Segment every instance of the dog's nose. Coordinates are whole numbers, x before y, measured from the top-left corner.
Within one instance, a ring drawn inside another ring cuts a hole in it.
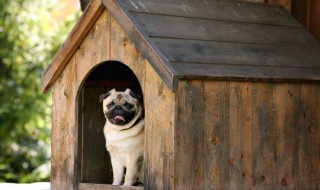
[[[116,105],[115,110],[119,110],[122,109],[121,106],[117,106]]]

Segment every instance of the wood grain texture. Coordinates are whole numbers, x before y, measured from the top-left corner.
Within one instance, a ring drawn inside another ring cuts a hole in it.
[[[82,108],[78,110],[82,113],[82,126],[81,157],[81,175],[80,182],[84,182],[95,183],[99,184],[106,183],[111,184],[113,179],[111,162],[105,146],[106,142],[103,133],[103,129],[105,121],[105,118],[102,112],[102,106],[98,99],[99,95],[103,94],[108,90],[107,87],[103,88],[99,87],[92,87],[90,88],[83,88],[81,99],[83,103]]]
[[[253,189],[253,173],[252,158],[253,153],[252,149],[253,133],[253,124],[252,117],[253,113],[252,108],[252,83],[248,83],[228,82],[229,92],[229,119],[230,141],[230,156],[229,161],[230,183],[230,189]]]
[[[144,86],[145,76],[145,59],[129,37],[117,22],[112,15],[110,18],[110,26],[111,30],[110,37],[110,42],[109,46],[110,50],[110,60],[113,60],[121,62],[128,66],[135,74],[137,77],[139,81],[141,86]]]
[[[76,98],[78,85],[73,81],[76,81],[76,75],[71,74],[76,71],[75,62],[75,58],[72,58],[70,63],[65,70],[63,75],[59,78],[53,87],[52,94],[53,99],[52,104],[52,132],[51,155],[51,189],[72,189],[76,184],[77,175],[76,170],[77,167],[76,162],[78,154],[77,152],[78,144],[77,133],[78,135],[77,120],[77,113],[75,108],[77,103]]]
[[[319,26],[320,20],[320,5],[319,1],[313,0],[293,0],[292,3],[292,13],[296,19],[306,27],[319,42],[320,39],[320,30]]]
[[[317,189],[319,182],[319,133],[319,107],[319,97],[320,85],[285,83],[238,82],[187,80],[179,83],[178,108],[178,123],[175,132],[175,150],[174,177],[175,188],[192,189],[304,189]],[[186,182],[181,181],[192,178]],[[198,101],[195,106],[194,100]],[[184,126],[179,129],[179,125]]]
[[[297,119],[298,107],[297,103],[298,97],[298,85],[294,84],[279,84],[275,85],[273,94],[274,98],[272,105],[273,104],[275,111],[275,118],[276,150],[276,155],[275,159],[276,169],[275,183],[274,187],[277,189],[294,189],[298,187],[298,174],[299,162],[298,153],[299,141],[298,135],[299,133]]]
[[[310,1],[310,13],[309,17],[310,21],[310,31],[317,40],[320,41],[320,26],[319,28],[320,22],[320,2],[318,1],[312,0],[314,1]]]
[[[79,46],[78,50],[75,52],[78,70],[77,74],[78,78],[77,81],[82,84],[84,80],[96,66],[105,61],[110,60],[110,48],[109,44],[111,43],[110,35],[111,31],[110,26],[111,25],[110,20],[110,13],[106,11],[103,11],[100,16],[94,24],[88,34],[83,40],[83,41]]]
[[[320,101],[319,86],[311,85],[300,85],[299,88],[299,111],[298,115],[299,133],[299,154],[299,189],[307,187],[311,189],[316,189],[320,187],[320,171],[319,167],[320,163],[320,148],[319,137],[320,125],[319,121],[320,114],[319,109]]]
[[[247,65],[235,65],[213,64],[207,64],[178,62],[176,63],[171,63],[176,67],[177,72],[181,73],[181,79],[192,79],[196,78],[203,79],[222,80],[245,81],[260,81],[283,82],[314,82],[319,80],[320,74],[320,69],[293,68],[273,67],[264,66],[258,67]]]
[[[208,41],[229,42],[247,43],[266,44],[288,45],[301,44],[310,44],[315,43],[314,38],[308,33],[307,33],[305,28],[299,27],[291,27],[274,25],[266,25],[254,23],[234,22],[218,20],[214,20],[199,18],[175,17],[176,16],[141,13],[137,13],[133,12],[132,14],[145,32],[151,37],[155,37],[181,39],[204,40]],[[168,28],[170,30],[164,30],[164,28]]]
[[[204,189],[204,161],[203,163],[204,155],[204,146],[203,144],[205,120],[206,114],[204,111],[205,102],[203,96],[204,91],[203,84],[197,81],[184,81],[179,84],[178,94],[179,92],[177,112],[178,112],[177,123],[174,134],[175,144],[175,150],[174,155],[175,162],[174,164],[175,180],[174,189]]]
[[[283,7],[279,6],[274,6],[258,3],[260,4],[255,3],[234,1],[199,1],[193,0],[181,2],[180,0],[161,0],[163,1],[157,0],[150,1],[142,0],[131,1],[129,0],[123,1],[123,5],[127,7],[127,9],[133,12],[140,12],[154,14],[169,15],[182,17],[201,18],[208,19],[229,21],[236,22],[243,22],[256,23],[276,25],[293,26],[301,27],[301,25],[289,15],[289,14]]]
[[[174,128],[176,124],[176,115],[177,115],[175,94],[172,92],[156,73],[152,66],[147,62],[146,66],[145,77],[146,82],[144,86],[145,110],[145,118],[146,123],[145,128],[145,183],[144,185],[145,189],[174,189]]]
[[[212,64],[231,65],[253,66],[254,67],[264,66],[286,68],[309,68],[320,70],[319,62],[320,56],[317,52],[320,52],[320,46],[298,46],[293,45],[289,46],[281,46],[261,44],[249,44],[225,42],[203,41],[184,39],[152,38],[158,44],[159,48],[168,58],[171,62],[202,63]]]
[[[292,3],[292,13],[297,20],[306,27],[308,27],[307,23],[308,15],[309,14],[308,11],[309,8],[308,5],[309,0],[293,0]]]
[[[68,63],[68,62],[75,52],[93,25],[104,9],[104,7],[100,0],[92,0],[88,7],[74,27],[73,29],[64,43],[60,48],[45,72],[42,79],[43,82],[42,87],[42,92],[47,92],[52,86],[63,71]]]
[[[115,186],[104,184],[100,184],[84,183],[80,183],[78,189],[79,190],[143,190],[143,187],[129,186]]]
[[[307,80],[314,81],[319,81],[320,72],[318,63],[320,46],[281,6],[271,6],[254,3],[241,3],[233,1],[187,1],[182,4],[178,1],[146,1],[142,0],[134,1],[116,1],[117,7],[126,12],[127,16],[150,43],[155,49],[160,50],[162,56],[169,60],[174,72],[179,79],[198,79],[204,76],[208,79],[224,78],[241,80],[266,81],[281,81],[290,82]],[[244,72],[236,76],[230,76],[228,72],[229,65],[238,65],[245,66],[236,70]],[[223,73],[214,72],[217,64],[227,67]],[[284,74],[280,72],[276,75],[272,74],[278,69],[285,70]],[[197,70],[191,73],[182,71],[189,66],[190,71]],[[266,72],[262,67],[275,67]],[[263,19],[268,18],[279,23],[272,23]],[[287,27],[291,21],[297,24]],[[286,20],[283,24],[277,18]],[[248,77],[247,73],[255,75],[254,77]],[[208,65],[200,65],[204,62]],[[180,64],[177,68],[176,62]],[[161,75],[164,80],[165,75]],[[171,28],[166,30],[163,28]]]
[[[230,161],[229,157],[230,151],[230,144],[229,113],[229,91],[227,82],[223,81],[222,82],[212,81],[207,81],[203,83],[204,87],[204,92],[202,96],[205,101],[201,104],[205,104],[203,116],[198,119],[204,119],[203,125],[204,129],[202,129],[204,133],[203,151],[204,151],[203,165],[204,169],[204,189],[230,189],[230,180],[229,167]]]
[[[273,85],[266,83],[258,83],[253,85],[253,112],[255,113],[253,117],[253,175],[254,179],[253,180],[255,189],[265,189],[272,188],[275,183],[275,164],[276,154],[275,150],[276,146],[275,125],[275,110],[272,104],[273,90]]]

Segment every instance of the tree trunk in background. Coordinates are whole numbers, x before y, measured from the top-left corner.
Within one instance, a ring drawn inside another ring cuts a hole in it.
[[[80,2],[81,10],[84,11],[86,7],[87,7],[91,0],[80,0]]]

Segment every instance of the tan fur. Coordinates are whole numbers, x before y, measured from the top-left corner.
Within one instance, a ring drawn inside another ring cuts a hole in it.
[[[135,181],[138,176],[139,181],[143,182],[143,164],[144,142],[144,119],[140,119],[142,120],[134,126],[132,126],[136,121],[143,113],[142,105],[137,99],[133,98],[130,94],[130,89],[128,89],[124,92],[120,92],[113,90],[110,91],[110,95],[103,100],[103,110],[105,114],[108,110],[106,105],[116,99],[119,101],[126,101],[134,105],[137,113],[135,116],[128,124],[120,126],[113,124],[107,119],[104,128],[104,133],[106,140],[106,147],[110,155],[113,169],[114,180],[112,185],[120,185],[123,177],[124,168],[126,168],[125,180],[123,185],[131,186]],[[122,95],[121,99],[118,98]]]

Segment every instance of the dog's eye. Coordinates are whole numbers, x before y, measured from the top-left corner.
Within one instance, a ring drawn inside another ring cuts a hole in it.
[[[129,109],[132,109],[134,106],[131,104],[127,102],[125,102],[124,106]]]
[[[114,102],[109,102],[111,103],[107,104],[107,108],[109,109],[114,106]]]

